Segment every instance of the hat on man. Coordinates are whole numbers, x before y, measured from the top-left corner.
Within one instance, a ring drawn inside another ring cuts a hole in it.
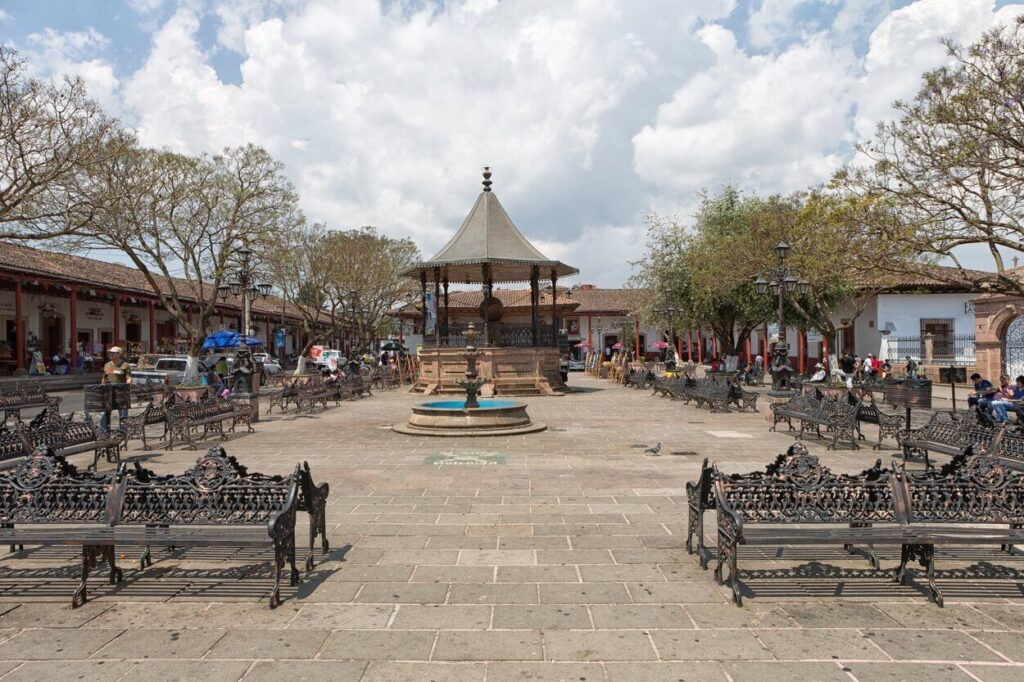
[[[821,362],[815,364],[815,368],[818,369],[823,369],[824,367]]]
[[[118,346],[113,346],[108,349],[109,354],[110,353],[121,353],[122,349]]]

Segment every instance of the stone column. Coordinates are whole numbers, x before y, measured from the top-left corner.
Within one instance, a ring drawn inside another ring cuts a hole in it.
[[[77,311],[78,285],[71,285],[69,296],[69,340],[70,356],[69,363],[70,373],[76,373],[78,365],[77,362],[78,357],[77,340],[77,335],[78,331],[77,324],[78,320]]]

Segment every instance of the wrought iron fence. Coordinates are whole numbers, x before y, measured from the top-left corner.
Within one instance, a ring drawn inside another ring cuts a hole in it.
[[[927,334],[917,336],[883,337],[881,354],[883,358],[895,362],[904,360],[908,355],[918,362],[926,364],[966,366],[974,364],[976,355],[975,336],[971,334]]]
[[[533,338],[532,327],[527,324],[505,324],[500,322],[489,324],[488,329],[491,345],[503,347],[533,347]],[[440,346],[445,347],[465,347],[467,340],[463,333],[466,329],[466,325],[451,325],[446,335],[442,324]],[[538,333],[538,347],[553,347],[557,345],[552,341],[552,332],[550,323],[539,326]],[[483,323],[473,323],[478,333],[476,343],[479,347],[484,344]],[[434,333],[427,333],[424,342],[426,346],[435,346],[435,337]]]

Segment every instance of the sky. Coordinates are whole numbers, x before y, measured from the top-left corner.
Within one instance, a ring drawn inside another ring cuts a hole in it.
[[[645,251],[645,215],[692,217],[702,189],[714,191],[729,183],[759,193],[789,192],[822,183],[853,156],[853,146],[892,114],[892,101],[914,96],[922,73],[945,62],[944,36],[969,43],[990,27],[1024,12],[1024,4],[994,0],[0,0],[0,41],[17,46],[37,77],[83,77],[93,97],[137,132],[143,144],[189,153],[207,153],[249,142],[261,145],[285,164],[308,219],[341,229],[373,224],[389,236],[414,238],[426,258],[433,255],[458,228],[480,191],[481,167],[492,166],[495,192],[521,231],[545,254],[580,268],[576,282],[621,287]]]

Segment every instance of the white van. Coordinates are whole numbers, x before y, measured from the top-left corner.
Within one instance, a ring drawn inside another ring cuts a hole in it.
[[[319,369],[328,368],[334,370],[338,369],[339,365],[343,364],[345,359],[342,351],[331,349],[324,349],[314,361],[314,365]]]

